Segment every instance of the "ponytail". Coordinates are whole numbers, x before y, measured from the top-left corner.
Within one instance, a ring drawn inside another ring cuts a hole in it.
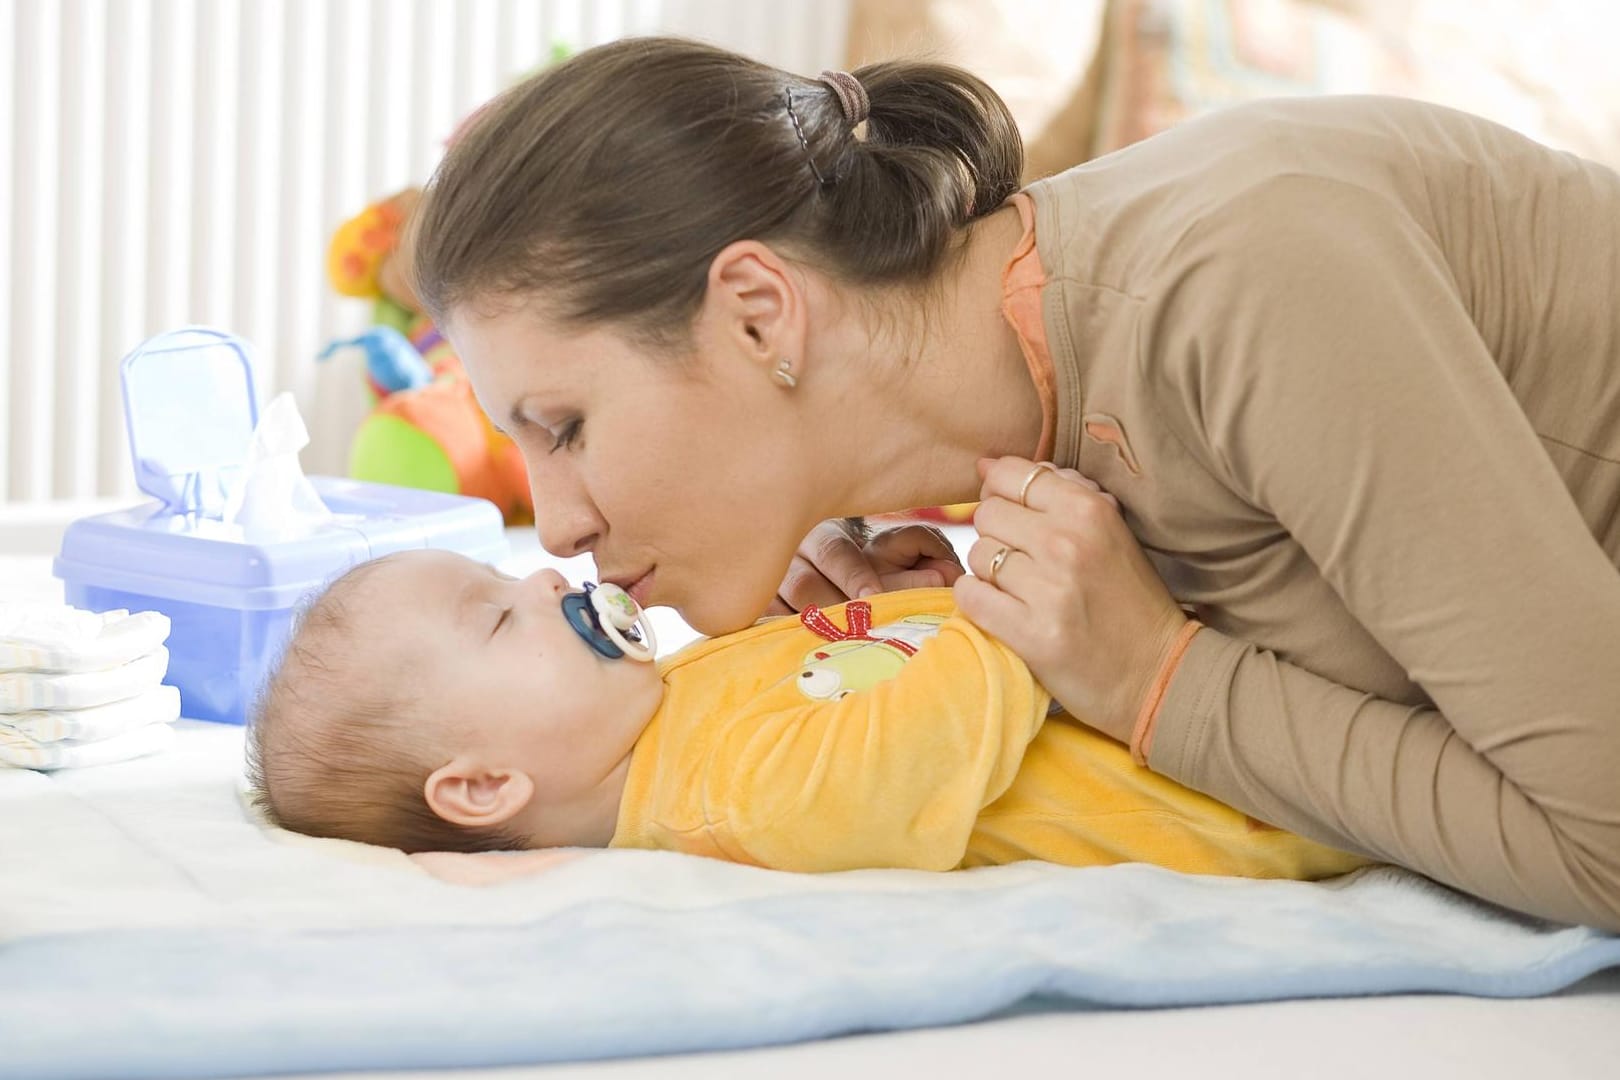
[[[537,294],[568,322],[585,325],[610,321],[665,341],[684,333],[703,298],[710,261],[728,244],[744,237],[783,245],[843,282],[876,285],[925,283],[941,271],[958,233],[971,219],[991,213],[1018,188],[1023,159],[1021,138],[1006,106],[988,85],[965,71],[942,64],[898,61],[869,65],[853,73],[860,87],[792,75],[709,45],[669,38],[642,38],[602,45],[532,77],[492,102],[462,133],[428,186],[413,225],[415,285],[427,311],[439,321],[460,304],[494,294]],[[864,126],[851,123],[846,104],[861,89],[870,102]]]
[[[866,66],[853,73],[869,95],[870,109],[863,139],[849,138],[833,182],[824,191],[823,237],[826,250],[840,254],[837,263],[851,278],[872,282],[926,279],[936,272],[956,233],[970,221],[994,211],[1019,188],[1024,149],[1015,122],[1003,101],[985,82],[963,70],[942,64],[893,61]]]

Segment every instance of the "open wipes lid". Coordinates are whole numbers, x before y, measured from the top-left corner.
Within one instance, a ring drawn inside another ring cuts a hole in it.
[[[190,327],[157,335],[131,351],[120,364],[126,422],[137,483],[143,491],[163,501],[171,513],[218,516],[244,470],[258,416],[258,402],[247,344],[229,333],[202,327]]]

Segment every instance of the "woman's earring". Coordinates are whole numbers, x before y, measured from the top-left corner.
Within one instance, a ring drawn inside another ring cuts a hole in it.
[[[778,363],[773,376],[781,385],[788,389],[794,389],[797,384],[797,378],[792,374],[790,361],[786,358],[782,358]]]

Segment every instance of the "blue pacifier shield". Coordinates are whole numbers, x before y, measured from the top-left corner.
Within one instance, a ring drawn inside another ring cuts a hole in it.
[[[586,583],[581,592],[565,594],[562,601],[562,609],[568,622],[592,649],[606,658],[615,659],[626,657],[637,662],[652,662],[656,654],[656,639],[652,625],[638,603],[623,588],[611,583],[596,585]]]
[[[562,610],[569,624],[594,651],[609,659],[623,658],[624,653],[603,630],[590,598],[590,588],[588,584],[585,591],[566,594],[562,601]]]

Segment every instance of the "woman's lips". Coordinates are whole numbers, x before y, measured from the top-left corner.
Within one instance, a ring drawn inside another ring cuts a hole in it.
[[[650,593],[656,568],[653,568],[625,587],[625,590],[638,605],[644,608],[648,606],[648,597]]]

